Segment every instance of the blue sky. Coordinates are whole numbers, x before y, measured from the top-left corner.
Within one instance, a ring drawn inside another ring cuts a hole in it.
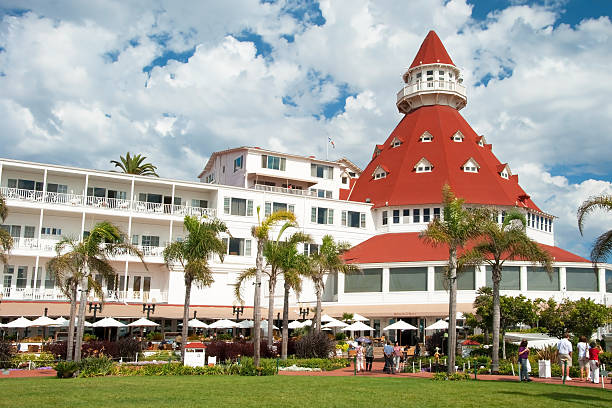
[[[535,1],[415,0],[407,4],[391,0],[278,1],[174,2],[170,1],[68,0],[61,2],[0,0],[0,116],[0,138],[4,157],[104,169],[110,168],[109,161],[130,150],[147,154],[165,176],[193,180],[213,151],[243,144],[324,157],[327,137],[335,141],[330,158],[345,156],[365,167],[375,143],[383,142],[401,118],[395,107],[395,95],[402,85],[401,77],[428,31],[434,28],[462,73],[468,90],[468,105],[461,113],[479,134],[484,134],[501,161],[509,163],[524,187],[543,210],[558,216],[556,236],[559,246],[587,256],[591,241],[611,219],[599,213],[587,224],[586,238],[578,236],[574,213],[580,202],[592,194],[611,193],[612,165],[610,155],[612,110],[608,109],[612,83],[608,81],[612,44],[611,1]]]

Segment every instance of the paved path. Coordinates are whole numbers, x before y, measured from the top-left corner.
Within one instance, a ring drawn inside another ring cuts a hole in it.
[[[17,370],[13,369],[8,371],[4,370],[0,370],[0,380],[3,378],[14,378],[37,377],[55,377],[57,372],[53,369],[45,369],[23,370]]]
[[[426,372],[389,374],[383,373],[384,363],[375,361],[371,372],[360,372],[356,374],[361,377],[396,377],[419,378],[431,378],[433,374]],[[353,364],[349,367],[332,371],[314,372],[293,372],[281,371],[279,375],[310,376],[354,376],[354,371]],[[518,376],[500,375],[482,375],[478,374],[478,380],[490,380],[501,381],[518,382]],[[598,388],[602,388],[602,384],[594,384],[574,379],[570,381],[566,381],[566,385],[574,386]],[[542,378],[532,377],[533,382],[552,384],[563,384],[562,379],[558,378]],[[612,385],[608,379],[604,387],[612,391]],[[412,369],[410,365],[409,369]]]

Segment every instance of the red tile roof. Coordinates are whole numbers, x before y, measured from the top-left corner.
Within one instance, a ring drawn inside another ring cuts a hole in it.
[[[343,255],[346,262],[362,264],[371,263],[421,262],[424,261],[444,261],[448,259],[448,248],[444,246],[433,247],[419,238],[419,233],[415,232],[411,233],[388,233],[375,236],[355,246]],[[590,262],[589,260],[557,247],[542,244],[538,244],[544,249],[553,257],[555,262]]]
[[[365,202],[368,197],[376,207],[441,203],[441,187],[447,182],[458,197],[465,199],[466,203],[527,207],[537,211],[541,211],[518,184],[518,177],[502,178],[498,172],[498,168],[502,163],[494,156],[489,144],[483,147],[478,145],[479,137],[457,110],[447,105],[434,105],[421,107],[405,115],[383,145],[381,153],[373,158],[357,181],[349,198],[353,201]],[[414,166],[424,156],[433,166],[433,171],[424,173],[416,173]],[[473,158],[480,166],[478,173],[465,172],[460,168],[469,158]],[[370,176],[380,164],[389,169],[389,173],[386,178],[374,179]],[[427,131],[433,136],[432,142],[420,142],[420,136]],[[451,137],[459,130],[464,137],[463,142],[454,142]],[[392,148],[391,144],[395,136],[405,141],[399,146]],[[528,197],[522,201],[518,197]]]
[[[420,47],[410,67],[411,68],[421,65],[436,63],[440,63],[454,65],[454,64],[441,41],[435,32],[433,30],[428,33]]]

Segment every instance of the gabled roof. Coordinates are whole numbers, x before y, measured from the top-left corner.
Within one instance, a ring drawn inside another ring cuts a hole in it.
[[[454,64],[441,41],[435,32],[433,30],[428,33],[420,47],[410,67],[411,68],[421,65],[438,63],[454,65]]]
[[[426,157],[422,157],[413,167],[413,169],[418,167],[418,166],[422,164],[423,165],[433,167],[433,165]]]
[[[448,248],[441,246],[434,247],[425,243],[419,236],[419,232],[412,232],[410,233],[390,233],[377,235],[353,247],[342,256],[346,262],[359,264],[378,263],[414,262],[433,261],[448,261]],[[557,247],[541,244],[537,244],[551,255],[556,262],[589,262],[591,261]],[[466,249],[472,247],[467,244]]]
[[[388,167],[383,164],[379,164],[381,165],[378,165],[372,174],[372,176],[377,173],[379,169],[382,169],[385,173],[389,174],[390,172],[388,168]]]
[[[368,198],[377,207],[442,203],[441,189],[444,184],[448,183],[456,195],[471,204],[499,205],[528,207],[533,210],[541,211],[528,197],[522,201],[518,198],[527,195],[518,183],[518,177],[512,176],[507,180],[499,176],[496,168],[501,164],[491,149],[479,147],[475,140],[479,137],[457,110],[449,106],[442,105],[422,106],[405,115],[387,139],[387,143],[395,137],[399,137],[405,142],[395,149],[383,149],[379,155],[373,158],[364,171],[367,176],[358,179],[350,195],[349,200],[363,202]],[[415,163],[424,157],[435,166],[432,172],[417,173],[413,171]],[[389,168],[390,173],[385,179],[373,181],[370,176],[376,167],[383,163]],[[481,166],[478,173],[466,173],[460,168],[470,156]],[[419,138],[427,130],[433,137],[433,141],[428,143],[420,143]],[[451,137],[459,130],[465,138],[463,143],[452,142]]]
[[[479,169],[480,169],[480,166],[478,162],[472,157],[470,157],[467,161],[466,160],[462,166],[461,165],[462,169],[464,167],[471,162],[472,163]]]

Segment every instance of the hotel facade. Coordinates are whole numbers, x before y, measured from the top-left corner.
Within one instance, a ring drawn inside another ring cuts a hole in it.
[[[192,311],[201,319],[232,318],[232,306],[238,305],[233,293],[238,274],[255,264],[256,247],[250,228],[262,217],[280,209],[295,213],[300,230],[311,235],[312,243],[300,247],[307,254],[317,250],[324,234],[353,245],[345,259],[360,266],[362,274],[328,276],[323,301],[323,312],[338,318],[345,312],[355,312],[366,316],[377,330],[401,318],[420,328],[448,315],[448,297],[443,278],[448,250],[426,246],[417,236],[433,218],[442,217],[441,188],[447,182],[468,206],[485,206],[497,209],[501,223],[506,212],[516,207],[527,216],[527,233],[554,257],[554,275],[526,262],[506,262],[503,273],[502,294],[561,299],[587,297],[609,306],[612,300],[612,265],[600,264],[596,269],[588,260],[554,246],[554,216],[539,208],[518,183],[518,177],[506,163],[499,163],[485,137],[476,133],[459,113],[468,101],[460,73],[434,32],[429,32],[409,69],[403,76],[404,85],[397,95],[397,108],[405,115],[386,141],[374,146],[371,161],[363,171],[347,159],[333,161],[277,152],[255,147],[241,147],[213,153],[196,181],[183,181],[4,159],[0,159],[0,192],[5,198],[10,214],[2,226],[14,238],[14,248],[2,269],[0,315],[1,323],[20,316],[40,316],[46,308],[48,316],[68,316],[70,306],[46,268],[60,237],[84,237],[97,222],[109,221],[119,226],[144,253],[146,266],[133,256],[118,256],[112,261],[118,276],[113,281],[101,281],[105,294],[101,315],[129,320],[144,317],[143,305],[154,303],[157,309],[149,317],[173,332],[181,316],[185,289],[181,270],[165,266],[161,255],[167,243],[184,238],[183,220],[185,216],[217,217],[226,223],[231,234],[223,237],[227,244],[226,260],[210,259],[215,281],[210,288],[192,288]],[[477,288],[491,284],[491,270],[486,266],[468,268],[458,279],[458,311],[471,311]],[[290,316],[297,319],[299,307],[315,305],[313,284],[306,280],[301,295],[292,294]],[[252,318],[253,285],[245,285],[245,318]],[[274,315],[281,311],[283,281],[277,283]],[[263,306],[268,304],[267,282],[263,282]]]

